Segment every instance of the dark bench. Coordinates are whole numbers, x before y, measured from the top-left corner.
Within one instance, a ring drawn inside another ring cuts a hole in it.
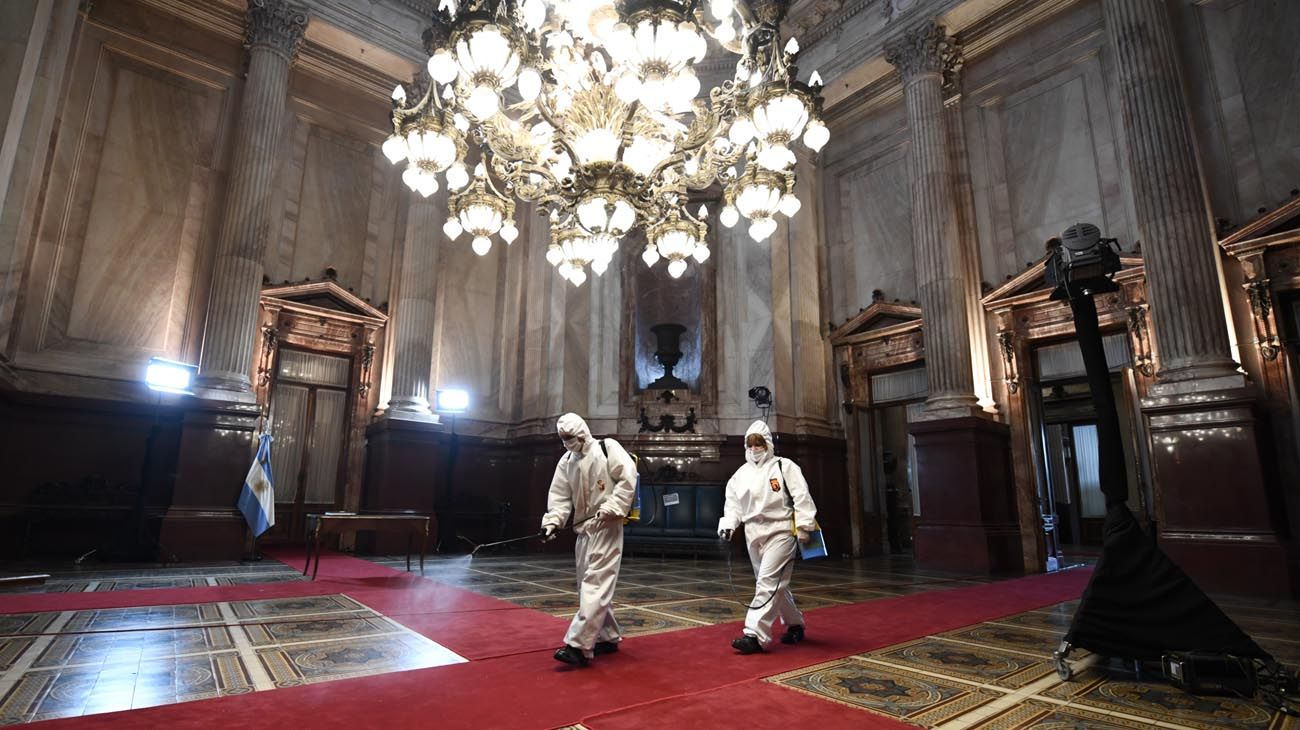
[[[624,532],[624,550],[626,554],[657,555],[663,556],[687,554],[703,557],[719,556],[723,547],[717,536],[717,525],[722,513],[725,484],[690,483],[647,484],[642,482],[642,522],[628,525]],[[677,494],[680,503],[665,507],[662,500],[665,494]]]

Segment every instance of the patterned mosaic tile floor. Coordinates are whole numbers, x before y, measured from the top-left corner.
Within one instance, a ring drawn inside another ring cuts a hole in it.
[[[791,672],[768,680],[802,693],[930,728],[998,730],[1029,728],[1191,728],[1197,730],[1225,728],[1300,728],[1291,718],[1274,717],[1262,704],[1229,698],[1195,697],[1159,681],[1134,682],[1130,677],[1091,666],[1099,659],[1075,650],[1076,675],[1069,683],[1058,680],[1050,656],[1071,621],[1077,600]],[[754,589],[748,565],[734,564],[731,577],[720,561],[626,558],[616,594],[616,615],[628,637],[738,620]],[[560,555],[475,558],[470,567],[454,561],[432,561],[425,576],[566,617],[577,607],[572,558]],[[913,570],[907,560],[882,559],[799,564],[791,586],[801,608],[886,599],[907,594],[989,582],[986,578]],[[1221,597],[1218,604],[1280,661],[1296,666],[1300,653],[1300,604],[1262,603]],[[376,558],[380,562],[402,570],[405,558]],[[567,595],[569,604],[553,611]]]
[[[1084,652],[1073,653],[1075,676],[1065,683],[1056,675],[1050,658],[1078,602],[1069,602],[782,674],[767,680],[801,693],[930,728],[1000,730],[1031,728],[1170,728],[1204,730],[1227,728],[1256,728],[1268,730],[1300,727],[1295,719],[1278,715],[1260,702],[1226,697],[1195,696],[1182,691],[1155,677],[1138,683],[1131,674]],[[1300,648],[1300,620],[1288,607],[1273,609],[1275,643]],[[1243,607],[1224,598],[1219,603],[1236,618]]]
[[[169,703],[440,664],[460,658],[342,595],[166,607],[0,616],[0,723],[5,724]],[[1067,603],[964,628],[769,678],[795,692],[941,730],[973,727],[1002,730],[1026,728],[1300,728],[1297,724],[1272,717],[1262,705],[1225,698],[1192,697],[1160,682],[1142,682],[1092,666],[1098,659],[1077,653],[1076,678],[1063,684],[1051,669],[1050,654],[1070,621],[1076,603]],[[658,633],[738,620],[754,589],[748,564],[736,563],[731,576],[720,560],[626,558],[616,597],[616,613],[627,637]],[[573,614],[577,601],[572,556],[565,554],[474,558],[473,562],[432,557],[424,576],[565,618]],[[913,569],[908,560],[880,558],[850,562],[800,563],[791,585],[801,608],[886,599],[899,595],[989,582],[987,578],[949,575]],[[302,579],[293,567],[271,564],[97,570],[54,574],[48,585],[27,590],[84,591],[259,582]],[[1271,653],[1294,666],[1300,662],[1300,605],[1221,599],[1218,603]],[[378,563],[404,570],[405,558],[373,558]]]
[[[229,563],[194,567],[167,567],[91,568],[83,570],[74,570],[24,565],[5,565],[5,574],[48,573],[52,577],[43,584],[39,585],[0,587],[0,595],[8,593],[50,593],[115,591],[157,588],[181,588],[266,583],[308,580],[300,571],[278,562],[268,561],[250,564]]]
[[[7,615],[0,618],[0,724],[11,724],[144,707],[460,662],[465,659],[343,595],[320,596],[168,606]]]

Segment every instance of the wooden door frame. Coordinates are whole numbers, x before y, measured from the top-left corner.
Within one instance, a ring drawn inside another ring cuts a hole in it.
[[[1052,290],[1046,282],[1046,256],[982,298],[982,306],[994,322],[1000,358],[994,365],[1001,370],[1002,379],[993,381],[998,402],[1006,404],[1006,416],[1011,429],[1011,448],[1019,518],[1026,569],[1047,564],[1040,486],[1046,484],[1041,439],[1037,437],[1042,427],[1041,416],[1031,404],[1029,389],[1038,384],[1032,352],[1036,346],[1076,337],[1072,313],[1068,303],[1051,299]],[[1120,291],[1096,296],[1100,331],[1104,334],[1122,331],[1129,337],[1139,397],[1144,395],[1153,381],[1157,356],[1149,331],[1144,262],[1140,254],[1121,255],[1121,270],[1114,276]],[[1144,419],[1134,421],[1135,452],[1139,459],[1139,476],[1149,484],[1153,484],[1146,455],[1149,442]]]
[[[331,280],[264,287],[260,296],[259,319],[260,342],[255,388],[264,423],[269,414],[270,392],[279,363],[279,348],[285,345],[297,350],[350,358],[350,368],[343,453],[345,457],[340,501],[343,510],[356,511],[360,509],[365,453],[365,430],[377,406],[383,345],[389,315]]]
[[[879,436],[872,417],[867,419],[867,434],[858,432],[856,413],[860,410],[871,412],[874,406],[871,384],[871,375],[924,364],[923,322],[920,308],[913,304],[887,301],[878,289],[874,293],[871,305],[860,310],[859,314],[831,331],[829,337],[844,393],[843,406],[846,412],[846,434],[850,491],[850,520],[855,556],[877,551],[887,552],[887,517],[883,500],[877,500],[878,528],[872,538],[861,497],[862,471],[867,466],[860,463],[861,444],[857,441],[865,437],[868,441],[869,453],[874,453]]]

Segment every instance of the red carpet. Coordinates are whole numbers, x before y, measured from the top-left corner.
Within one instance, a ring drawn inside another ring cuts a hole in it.
[[[210,727],[217,716],[223,724],[258,727],[292,724],[309,717],[314,728],[396,727],[549,728],[594,718],[597,723],[629,722],[638,705],[653,713],[640,718],[638,727],[659,726],[653,703],[673,697],[678,710],[707,727],[725,723],[698,713],[720,712],[732,692],[770,704],[824,704],[789,691],[740,685],[766,676],[1074,598],[1082,592],[1091,572],[1077,571],[808,611],[809,640],[800,646],[747,657],[734,656],[727,640],[737,633],[736,623],[628,639],[618,654],[604,657],[590,670],[568,670],[548,656],[559,641],[564,621],[540,614],[536,625],[510,610],[435,615],[423,601],[440,602],[439,593],[453,589],[428,582],[412,581],[404,591],[391,591],[409,578],[345,591],[382,612],[381,601],[405,613],[394,617],[458,652],[457,643],[474,644],[490,637],[483,647],[527,652],[462,664],[116,713],[52,722],[52,727]],[[364,580],[372,568],[349,564],[350,558],[332,555],[330,579]],[[832,709],[818,708],[830,723],[848,717]],[[859,712],[857,728],[875,718]],[[712,693],[692,711],[699,693]],[[467,607],[473,602],[457,599],[454,604]],[[599,727],[632,727],[619,724],[595,725]],[[795,716],[789,706],[782,716]]]

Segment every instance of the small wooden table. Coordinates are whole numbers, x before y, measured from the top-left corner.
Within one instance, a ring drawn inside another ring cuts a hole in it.
[[[311,572],[312,580],[315,580],[319,565],[321,538],[323,534],[338,534],[342,532],[371,529],[376,530],[405,529],[407,536],[406,570],[411,571],[412,536],[418,534],[420,538],[420,572],[424,571],[424,560],[429,529],[429,517],[425,515],[335,514],[314,513],[307,515],[307,560],[303,573],[304,577],[312,565],[313,553],[315,557],[315,565]]]

